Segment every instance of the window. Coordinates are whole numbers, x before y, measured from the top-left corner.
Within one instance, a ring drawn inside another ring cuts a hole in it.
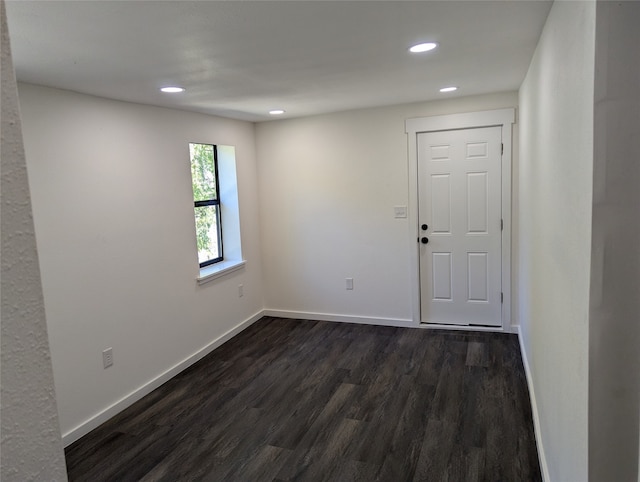
[[[246,263],[243,257],[240,228],[240,215],[235,147],[205,143],[190,143],[189,145],[195,220],[195,234],[199,267],[196,279],[199,284],[207,283],[225,276],[229,273],[242,269]]]
[[[198,258],[200,268],[222,261],[223,256],[221,208],[219,195],[220,191],[218,172],[217,146],[208,144],[189,143],[190,152],[192,183],[194,203],[195,221]]]

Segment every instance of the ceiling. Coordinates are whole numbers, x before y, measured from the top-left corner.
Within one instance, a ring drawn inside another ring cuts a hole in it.
[[[200,112],[251,121],[270,120],[269,109],[285,108],[284,117],[295,117],[360,108],[431,100],[444,97],[517,90],[522,82],[552,2],[548,1],[225,1],[48,1],[8,0],[6,5],[15,69],[19,80],[108,98]],[[428,53],[410,54],[407,50],[413,43],[435,41],[440,47]],[[162,94],[158,88],[176,84],[188,89],[182,94]],[[442,95],[438,88],[451,85],[460,87],[457,92]]]

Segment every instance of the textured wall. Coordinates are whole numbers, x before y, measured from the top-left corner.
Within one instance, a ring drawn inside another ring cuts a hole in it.
[[[4,482],[38,480],[66,480],[66,469],[59,428],[41,285],[22,138],[15,77],[12,65],[4,2],[0,0],[2,39],[1,92],[1,210],[0,215],[1,247],[1,396],[2,402],[1,425],[1,478]]]
[[[544,452],[543,467],[551,481],[587,481],[588,444],[587,440],[588,406],[589,277],[590,271],[593,150],[593,98],[595,15],[595,2],[554,2],[526,77],[520,89],[520,113],[519,230],[519,321],[539,416],[540,440]]]

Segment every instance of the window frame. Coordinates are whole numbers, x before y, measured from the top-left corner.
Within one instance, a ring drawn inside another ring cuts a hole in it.
[[[200,145],[211,146],[213,151],[214,176],[215,190],[216,195],[214,199],[196,200],[194,197],[194,222],[196,218],[196,213],[198,208],[205,208],[211,206],[215,206],[217,234],[218,257],[209,259],[199,263],[199,267],[202,268],[224,261],[222,225],[222,216],[221,212],[220,191],[217,145],[209,143],[195,142],[190,142],[189,145]],[[189,159],[192,168],[191,148]],[[197,235],[197,225],[196,228],[196,237]],[[192,178],[192,186],[193,184],[193,176]]]

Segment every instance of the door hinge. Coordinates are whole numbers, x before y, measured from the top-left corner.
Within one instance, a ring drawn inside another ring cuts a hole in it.
[[[502,304],[504,299],[503,292],[501,292],[501,293],[501,302]]]
[[[501,155],[505,154],[504,153],[504,145],[502,142],[501,147]]]

